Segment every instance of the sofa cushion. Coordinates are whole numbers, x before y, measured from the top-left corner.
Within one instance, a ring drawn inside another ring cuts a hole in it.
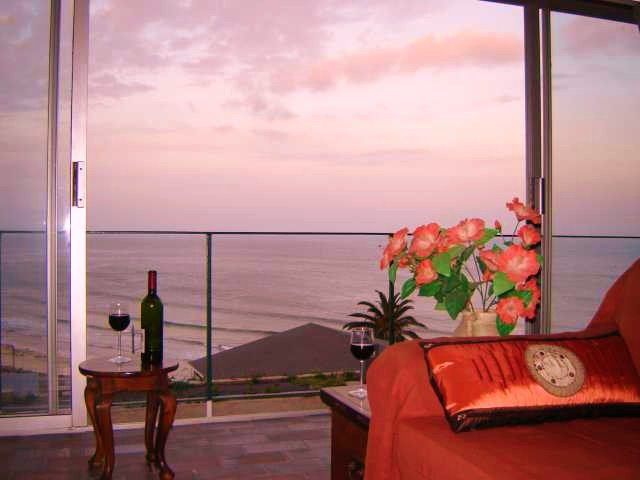
[[[454,431],[459,432],[473,428],[594,416],[640,416],[640,377],[636,371],[622,338],[616,332],[588,338],[574,337],[522,337],[462,339],[456,342],[425,341],[423,346],[431,383],[442,404],[446,416]]]
[[[535,425],[524,425],[471,431],[461,435],[452,432],[443,417],[424,417],[419,419],[406,419],[399,422],[396,447],[394,451],[394,463],[399,470],[397,478],[404,480],[548,480],[552,479],[617,480],[636,480],[640,478],[640,418],[612,418],[584,419]]]

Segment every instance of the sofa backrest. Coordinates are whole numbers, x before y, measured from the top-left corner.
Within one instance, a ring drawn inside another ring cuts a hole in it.
[[[630,268],[618,278],[608,291],[595,315],[585,330],[607,328],[617,329],[624,340],[630,353],[637,371],[640,372],[640,258]]]

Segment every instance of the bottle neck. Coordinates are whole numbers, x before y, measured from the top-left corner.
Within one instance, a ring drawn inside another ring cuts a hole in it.
[[[149,294],[156,294],[157,288],[157,272],[152,270],[148,272],[148,290]]]

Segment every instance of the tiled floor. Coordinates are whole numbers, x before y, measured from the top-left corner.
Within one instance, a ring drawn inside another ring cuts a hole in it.
[[[166,449],[166,458],[176,475],[176,480],[233,479],[321,479],[328,480],[330,476],[330,415],[315,415],[302,417],[253,421],[175,426],[170,433]],[[0,437],[0,479],[16,480],[21,479],[68,479],[73,480],[96,479],[100,476],[87,470],[87,461],[94,449],[93,432],[19,437]],[[158,475],[148,470],[144,457],[143,430],[136,429],[115,431],[116,461],[113,480],[141,480],[156,479]]]

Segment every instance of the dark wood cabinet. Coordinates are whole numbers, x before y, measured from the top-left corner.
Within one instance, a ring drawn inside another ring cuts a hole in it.
[[[328,387],[321,391],[321,398],[331,409],[331,480],[358,480],[364,478],[364,469],[370,413],[367,401],[349,397],[348,392],[355,387]]]

